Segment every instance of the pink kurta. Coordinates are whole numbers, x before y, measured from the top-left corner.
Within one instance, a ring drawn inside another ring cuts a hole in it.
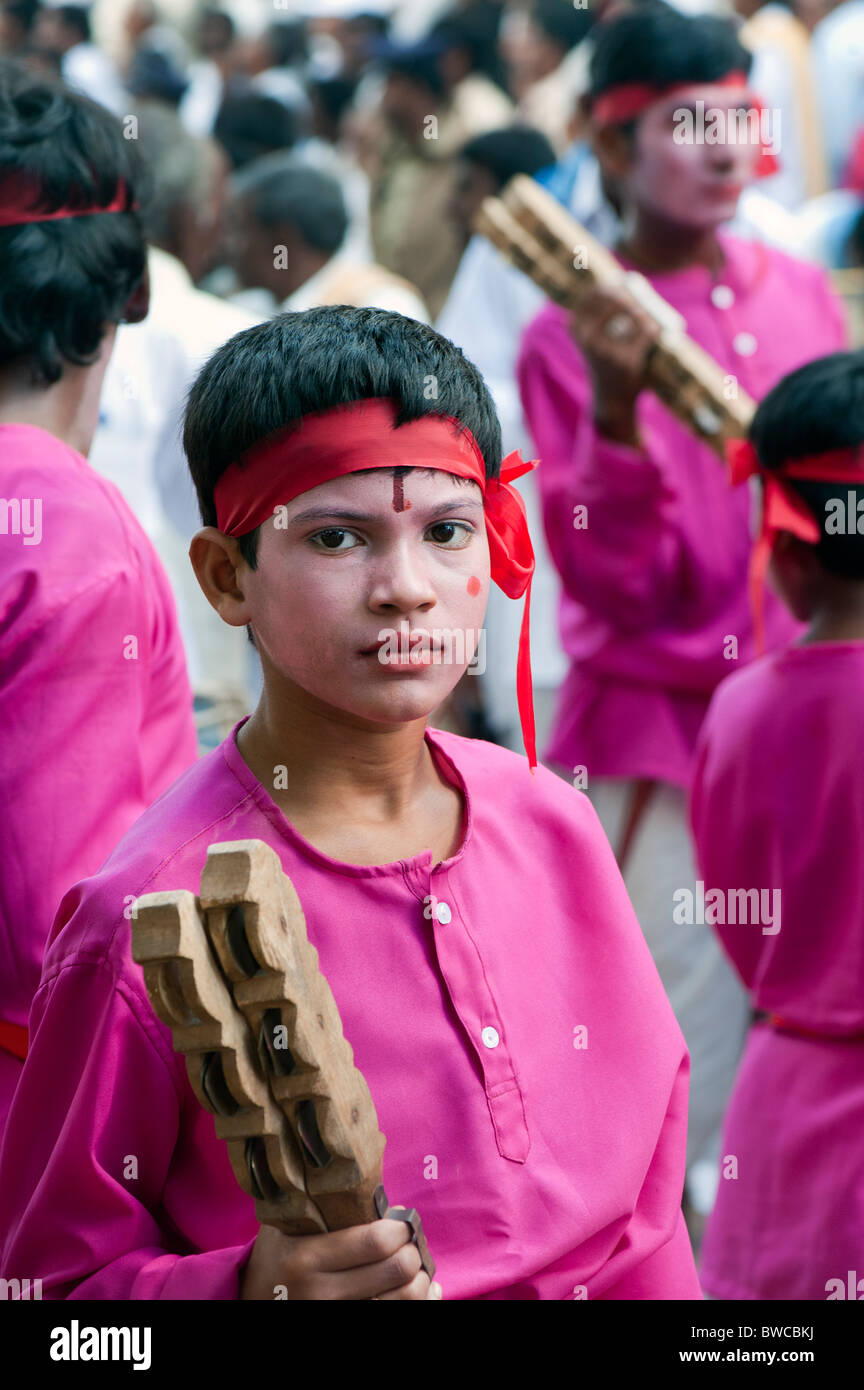
[[[733,1299],[825,1299],[827,1281],[864,1271],[864,781],[864,642],[799,645],[761,661],[725,682],[713,700],[700,741],[692,804],[693,826],[705,889],[780,889],[780,931],[768,926],[760,902],[759,921],[715,927],[758,1009],[782,1019],[801,1034],[758,1022],[752,1029],[726,1117],[722,1153],[737,1159],[737,1176],[722,1181],[703,1245],[703,1283],[713,1297]]]
[[[688,433],[650,391],[642,392],[637,406],[644,452],[603,438],[593,426],[590,379],[584,359],[571,336],[567,312],[551,303],[531,322],[523,337],[517,371],[524,408],[541,463],[538,473],[548,543],[562,579],[561,634],[572,667],[562,689],[547,757],[567,767],[584,765],[594,777],[656,778],[687,788],[697,732],[716,684],[755,653],[746,584],[750,548],[747,489],[731,490],[717,456]],[[686,318],[689,333],[747,393],[759,400],[785,373],[813,358],[847,346],[841,311],[823,271],[767,247],[723,236],[726,264],[716,284],[704,267],[649,277],[660,294]],[[772,595],[765,601],[768,649],[790,639],[797,628]],[[737,660],[725,655],[730,637],[738,641]],[[587,516],[573,516],[576,506],[587,507]]]
[[[197,756],[190,690],[172,596],[155,552],[117,490],[98,475],[79,454],[45,431],[28,425],[1,424],[0,429],[0,491],[7,532],[0,535],[0,836],[4,851],[0,883],[0,1019],[24,1026],[38,985],[46,938],[63,894],[83,876],[94,873],[136,818]],[[21,1064],[8,1053],[0,1051],[0,1135]]]
[[[32,1048],[12,1109],[0,1166],[1,1273],[42,1278],[46,1297],[233,1299],[257,1229],[253,1202],[238,1187],[210,1116],[198,1105],[168,1031],[150,1010],[140,969],[130,960],[125,894],[198,887],[208,845],[257,837],[274,847],[296,888],[359,1067],[368,1080],[385,1136],[384,1183],[391,1201],[418,1207],[447,1299],[692,1299],[701,1297],[680,1207],[684,1168],[688,1057],[605,839],[588,799],[541,767],[533,779],[523,757],[482,742],[430,731],[427,742],[443,776],[462,790],[467,809],[459,852],[433,868],[429,852],[395,863],[361,868],[330,859],[297,834],[247,767],[232,737],[188,772],[134,827],[98,875],[69,892],[61,910],[31,1018]],[[128,1155],[137,1158],[137,1178],[123,1177]]]

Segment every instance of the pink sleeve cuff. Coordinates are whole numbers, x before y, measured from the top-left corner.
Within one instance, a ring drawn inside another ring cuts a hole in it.
[[[183,1257],[170,1255],[162,1256],[151,1262],[141,1271],[135,1281],[131,1294],[132,1299],[157,1300],[230,1301],[239,1299],[240,1274],[250,1257],[255,1242],[254,1238],[245,1245],[221,1249]]]

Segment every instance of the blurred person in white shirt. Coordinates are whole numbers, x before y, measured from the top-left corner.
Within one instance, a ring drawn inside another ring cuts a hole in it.
[[[323,169],[310,166],[295,155],[287,154],[260,159],[233,176],[226,226],[224,254],[240,286],[231,301],[261,315],[280,311],[299,310],[332,302],[388,309],[428,323],[428,311],[414,286],[370,260],[363,261],[342,252],[351,221],[339,180]]]
[[[864,0],[843,0],[815,26],[812,36],[812,54],[831,180],[834,185],[841,183],[857,136],[864,124]]]
[[[100,423],[89,459],[92,465],[121,489],[159,553],[173,587],[195,695],[243,712],[254,684],[254,665],[249,667],[243,630],[226,628],[202,597],[188,559],[188,543],[201,523],[178,432],[186,394],[204,361],[227,339],[258,321],[255,317],[196,288],[196,282],[211,264],[220,239],[227,175],[226,158],[213,143],[190,138],[171,108],[153,103],[137,110],[139,144],[144,163],[150,167],[153,189],[142,210],[149,241],[150,311],[147,320],[133,328],[120,326],[101,401]]]
[[[107,55],[92,41],[91,20],[92,1],[76,4],[58,4],[56,0],[44,0],[34,28],[34,43],[59,57],[61,74],[64,81],[119,116],[128,113],[129,100],[116,67]]]

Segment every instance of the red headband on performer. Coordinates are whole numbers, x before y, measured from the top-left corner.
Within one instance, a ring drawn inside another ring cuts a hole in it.
[[[672,95],[692,90],[697,86],[708,85],[743,90],[749,89],[747,75],[741,71],[734,71],[709,83],[684,82],[662,85],[634,82],[613,86],[596,97],[591,105],[591,119],[595,126],[622,125],[635,120],[656,103]],[[779,171],[779,162],[767,146],[763,145],[755,172],[756,178],[764,178]],[[751,91],[748,95],[748,106],[758,113],[760,130],[763,104]]]
[[[476,482],[482,490],[492,579],[509,598],[526,597],[517,661],[517,693],[524,743],[532,771],[537,765],[530,659],[530,591],[535,562],[524,502],[511,482],[537,467],[537,461],[526,462],[516,450],[503,460],[499,479],[487,479],[483,455],[471,432],[452,416],[430,414],[395,427],[396,405],[390,397],[373,397],[303,416],[299,424],[279,431],[252,447],[220,477],[214,492],[218,528],[223,534],[237,537],[247,534],[271,518],[278,507],[325,482],[363,469],[405,467],[436,469]]]
[[[67,205],[52,211],[45,211],[34,205],[43,193],[37,181],[17,172],[0,181],[0,228],[17,226],[38,222],[59,220],[103,213],[115,213],[138,210],[138,203],[128,206],[129,192],[125,181],[120,180],[114,197],[108,204],[75,206]]]
[[[818,544],[822,534],[817,519],[794,490],[786,485],[784,479],[795,478],[820,482],[850,482],[864,486],[864,448],[848,448],[793,458],[783,463],[778,470],[764,468],[753,445],[748,440],[732,439],[726,442],[725,450],[731,484],[738,485],[755,476],[761,478],[763,487],[761,531],[752,551],[749,581],[757,651],[761,655],[765,653],[763,588],[765,575],[776,535],[783,530],[810,544]]]

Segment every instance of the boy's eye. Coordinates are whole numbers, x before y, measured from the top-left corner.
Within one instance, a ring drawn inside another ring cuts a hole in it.
[[[320,548],[332,551],[343,551],[354,548],[358,538],[354,533],[341,528],[328,528],[309,538],[311,542]],[[347,539],[351,544],[343,544]]]
[[[435,524],[429,528],[427,533],[434,542],[452,549],[460,549],[467,545],[474,533],[472,528],[463,523],[452,521],[443,521]]]

